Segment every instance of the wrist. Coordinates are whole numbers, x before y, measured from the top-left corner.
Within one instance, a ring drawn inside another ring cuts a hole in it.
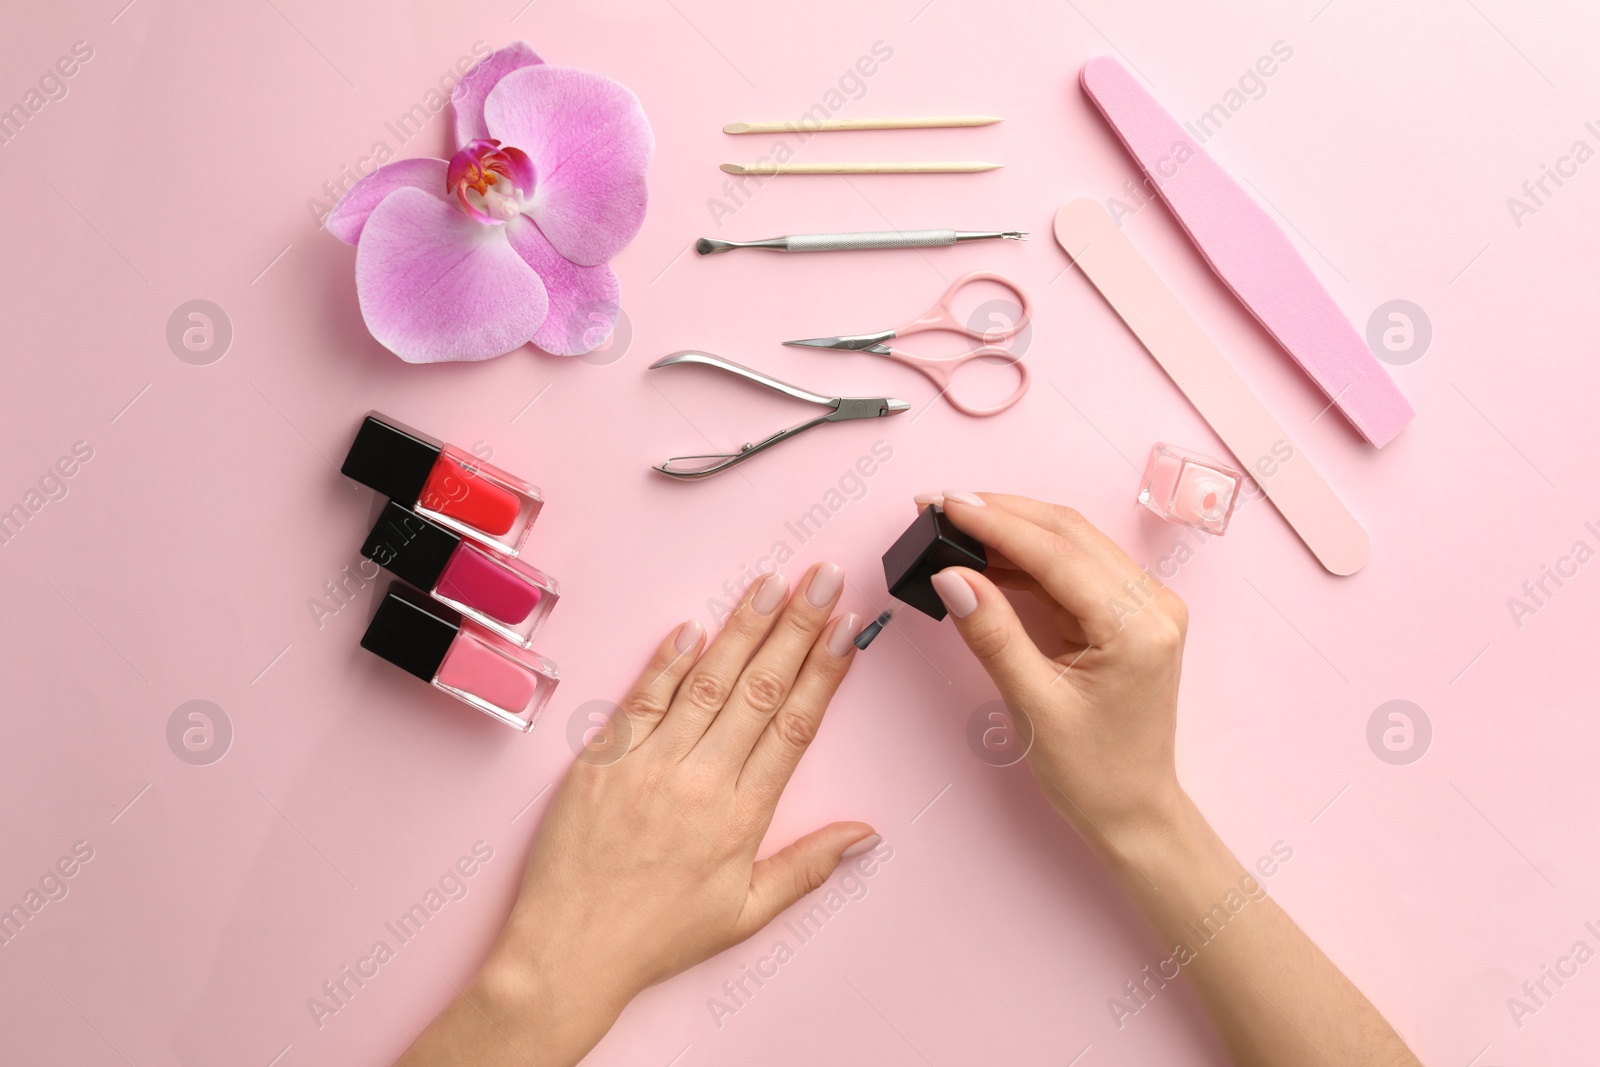
[[[1128,876],[1146,882],[1150,872],[1168,868],[1200,847],[1199,843],[1210,831],[1209,825],[1190,797],[1175,782],[1170,791],[1138,809],[1098,822],[1098,831],[1090,841],[1112,872],[1125,882]]]
[[[1112,847],[1102,851],[1102,858],[1111,871],[1136,900],[1181,901],[1197,894],[1208,899],[1231,885],[1243,869],[1191,798],[1180,790],[1172,802],[1147,819],[1127,827],[1109,843]]]
[[[567,963],[560,955],[544,950],[533,941],[506,936],[497,944],[466,991],[466,996],[515,1050],[539,1051],[539,1063],[576,1064],[609,1030],[631,997],[608,983],[594,981]]]

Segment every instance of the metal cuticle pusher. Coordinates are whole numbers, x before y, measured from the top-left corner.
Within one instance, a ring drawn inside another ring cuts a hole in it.
[[[784,236],[754,241],[736,242],[701,237],[695,245],[699,255],[711,255],[737,249],[762,249],[787,252],[816,252],[938,247],[978,240],[1026,240],[1026,231],[958,231],[951,229],[808,234]]]

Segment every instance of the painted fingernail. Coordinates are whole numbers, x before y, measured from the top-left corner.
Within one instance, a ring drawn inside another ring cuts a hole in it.
[[[875,833],[854,843],[842,851],[840,855],[840,860],[848,859],[866,852],[878,846],[882,841],[881,835]]]
[[[853,646],[853,639],[861,624],[861,618],[854,613],[847,613],[837,621],[826,645],[828,652],[835,657],[845,657]]]
[[[943,570],[932,576],[931,583],[948,610],[957,618],[965,618],[978,608],[977,596],[972,588],[961,575],[952,570]]]
[[[696,646],[705,633],[703,625],[696,620],[691,619],[681,625],[675,637],[674,643],[678,652],[686,653]]]
[[[751,601],[751,608],[759,615],[767,615],[774,611],[784,599],[789,584],[787,578],[778,573],[773,573],[764,578],[760,587]]]
[[[947,489],[942,493],[946,499],[973,506],[986,506],[985,500],[971,492]]]
[[[944,495],[940,493],[922,493],[914,496],[914,503],[920,506],[942,506],[944,502]]]
[[[822,563],[809,582],[806,593],[806,599],[813,607],[822,607],[832,602],[842,586],[844,571],[838,564],[830,563]]]

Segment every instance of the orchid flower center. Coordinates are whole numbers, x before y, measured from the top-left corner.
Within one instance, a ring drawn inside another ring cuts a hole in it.
[[[499,141],[491,139],[475,139],[460,149],[449,162],[447,170],[447,190],[453,193],[468,214],[484,224],[505,223],[523,213],[535,182],[535,169],[530,158],[519,149],[501,146]]]

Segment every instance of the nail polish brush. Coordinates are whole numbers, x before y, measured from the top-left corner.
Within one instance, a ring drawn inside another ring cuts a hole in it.
[[[858,650],[864,650],[873,642],[893,616],[896,608],[892,607],[881,612],[876,619],[861,630],[853,639],[853,643]]]

